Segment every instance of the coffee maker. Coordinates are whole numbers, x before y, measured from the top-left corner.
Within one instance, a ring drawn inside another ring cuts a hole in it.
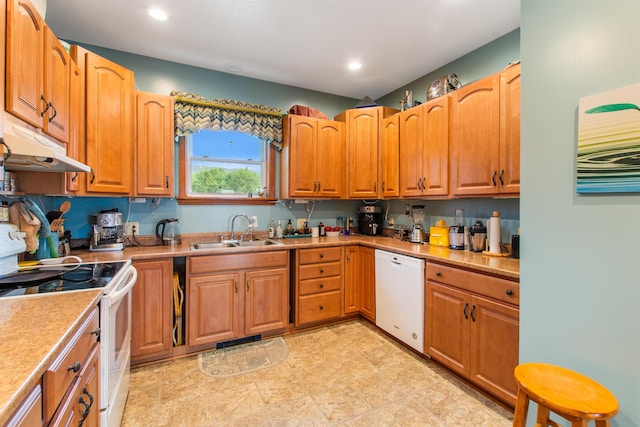
[[[103,251],[110,251],[123,250],[124,246],[122,214],[116,210],[101,211],[99,214],[92,214],[90,217],[90,223],[92,227],[89,250],[94,252]]]
[[[383,208],[379,206],[365,205],[360,207],[358,215],[358,230],[361,235],[378,235],[378,230],[382,225],[383,218],[382,209]]]

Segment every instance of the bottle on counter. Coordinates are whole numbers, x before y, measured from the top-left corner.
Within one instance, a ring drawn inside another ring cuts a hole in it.
[[[272,218],[269,224],[268,231],[268,235],[269,239],[273,239],[275,236],[275,222],[273,218]]]
[[[291,219],[289,219],[286,228],[286,235],[294,235],[295,233],[295,231],[292,224]]]
[[[0,214],[0,222],[2,222],[6,223],[10,222],[9,206],[7,201],[2,201],[1,205]]]
[[[319,236],[323,237],[326,236],[324,223],[320,222],[318,227],[319,229]]]
[[[276,238],[279,239],[283,238],[283,229],[281,225],[281,221],[279,219],[277,224],[276,231]]]

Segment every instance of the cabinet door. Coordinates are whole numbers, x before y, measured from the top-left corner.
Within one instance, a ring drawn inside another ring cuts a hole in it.
[[[378,151],[380,119],[381,111],[379,107],[347,110],[347,120],[348,170],[348,197],[363,199],[378,197]]]
[[[317,119],[309,118],[303,116],[287,115],[288,125],[288,130],[287,137],[289,145],[288,150],[282,152],[286,157],[288,172],[282,182],[288,182],[288,188],[286,191],[289,197],[313,197],[317,188]]]
[[[80,384],[75,405],[78,420],[82,420],[82,427],[97,427],[100,425],[99,388],[99,345],[96,345],[83,364],[84,368],[80,375]]]
[[[380,163],[379,167],[380,171],[380,194],[382,198],[398,197],[400,193],[400,114],[395,114],[383,119],[382,130],[382,140],[380,145],[379,158]]]
[[[173,318],[172,275],[173,268],[171,259],[166,260],[135,262],[134,266],[138,271],[138,279],[132,291],[132,337],[131,350],[132,362],[152,357],[159,357],[170,356],[173,342],[172,337]]]
[[[136,154],[136,195],[155,197],[161,196],[166,197],[172,197],[174,192],[174,124],[173,97],[143,92],[137,92],[136,101],[136,121],[137,125]]]
[[[519,194],[520,190],[520,65],[519,64],[509,68],[501,73],[500,78],[500,171],[499,175],[500,191],[503,194]]]
[[[80,145],[84,145],[84,141],[81,136],[82,105],[83,97],[82,93],[84,89],[83,79],[84,75],[78,65],[71,61],[70,80],[69,119],[69,142],[67,146],[67,155],[74,159],[80,159]],[[81,180],[78,172],[68,172],[66,175],[66,192],[76,192],[80,191],[80,184]]]
[[[43,89],[44,97],[49,103],[41,122],[44,132],[62,142],[68,143],[69,139],[69,126],[71,66],[71,60],[69,55],[50,28],[45,26],[44,37],[44,62]]]
[[[6,427],[43,427],[42,402],[42,388],[40,384],[37,384],[30,392],[14,412],[12,416],[7,423]]]
[[[188,282],[187,319],[187,333],[186,342],[189,347],[229,340],[239,336],[239,317],[238,312],[241,281],[239,273],[230,273],[228,274],[216,274],[190,278]]]
[[[373,248],[363,247],[360,250],[361,274],[361,285],[362,289],[361,300],[361,314],[370,320],[375,322],[375,315],[376,311],[375,302],[375,251]]]
[[[86,161],[93,171],[87,183],[87,193],[98,193],[132,194],[132,181],[134,124],[134,75],[132,71],[92,53],[86,53]]]
[[[469,343],[470,337],[470,324],[468,320],[470,311],[469,294],[449,287],[427,282],[426,291],[425,340],[425,352],[429,355],[454,371],[468,377],[470,359]]]
[[[424,177],[423,186],[423,195],[428,196],[447,196],[449,192],[449,100],[450,96],[443,96],[429,102],[423,106],[424,127],[423,154],[423,173]]]
[[[471,350],[470,379],[507,402],[515,406],[517,387],[513,375],[514,370],[518,363],[519,357],[519,310],[513,307],[488,300],[484,298],[472,296],[470,313],[471,327]]]
[[[403,111],[400,115],[400,154],[401,158],[400,167],[400,184],[402,197],[412,197],[421,196],[423,192],[425,176],[423,169],[423,141],[424,137],[423,132],[423,122],[422,115],[423,107],[419,106]]]
[[[327,120],[318,120],[317,129],[317,157],[308,159],[307,164],[315,160],[317,161],[317,196],[339,198],[344,196],[345,166],[345,124],[340,122]]]
[[[245,335],[252,335],[285,328],[289,325],[289,271],[287,268],[253,271],[245,273]]]
[[[344,282],[344,314],[358,313],[360,310],[361,293],[362,285],[361,281],[362,279],[360,257],[360,248],[356,246],[345,247]]]
[[[450,140],[451,170],[451,194],[456,195],[492,195],[498,193],[499,153],[499,133],[500,129],[499,114],[499,75],[495,74],[454,91],[451,95]]]
[[[8,0],[7,5],[6,75],[6,110],[32,125],[40,128],[42,127],[43,95],[43,68],[44,34],[45,22],[33,5],[27,0]]]

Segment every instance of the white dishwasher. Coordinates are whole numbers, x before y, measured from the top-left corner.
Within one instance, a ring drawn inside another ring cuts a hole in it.
[[[424,296],[425,282],[424,278],[425,264],[424,260],[380,250],[375,250],[375,287],[376,325],[397,338],[420,352],[424,352]]]

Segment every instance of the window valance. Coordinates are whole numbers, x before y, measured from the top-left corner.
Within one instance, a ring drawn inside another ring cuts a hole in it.
[[[183,136],[203,130],[219,130],[238,131],[250,134],[262,139],[275,146],[278,150],[282,149],[282,114],[280,109],[263,105],[247,103],[239,101],[222,99],[213,99],[209,100],[199,95],[174,91],[170,93],[175,99],[175,128],[176,136]]]

